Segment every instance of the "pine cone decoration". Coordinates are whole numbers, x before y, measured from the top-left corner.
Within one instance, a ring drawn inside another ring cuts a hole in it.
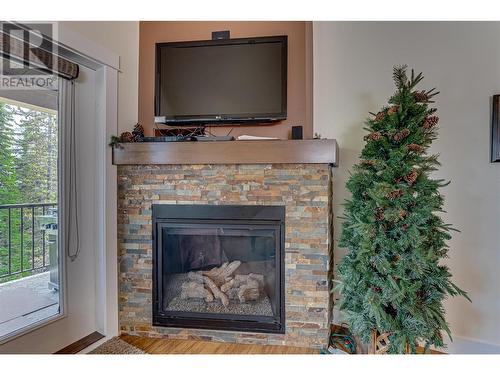
[[[384,219],[384,209],[380,207],[377,207],[375,210],[375,219],[379,221]]]
[[[411,172],[404,176],[404,180],[410,185],[413,185],[416,180],[418,176],[418,175],[417,171],[413,170]]]
[[[130,142],[134,142],[134,137],[132,133],[130,132],[123,132],[122,134],[121,132],[120,138],[121,142],[127,143]]]
[[[394,140],[398,142],[402,140],[408,136],[410,134],[410,130],[408,129],[404,129],[394,135],[393,138]]]
[[[401,219],[404,219],[407,215],[407,211],[403,210],[405,209],[400,209],[402,210],[399,210],[398,215]]]
[[[420,154],[424,152],[424,147],[423,147],[419,145],[414,143],[410,144],[409,143],[408,148],[409,150],[418,154]]]
[[[423,123],[422,125],[424,129],[428,130],[438,124],[439,118],[438,116],[429,116],[425,118]]]
[[[415,102],[422,103],[426,103],[429,99],[429,97],[427,93],[423,90],[421,91],[417,91],[413,92],[413,97],[415,101]]]
[[[404,231],[405,229],[405,231],[409,228],[408,224],[403,224],[402,227]]]
[[[372,289],[375,293],[381,293],[382,291],[383,290],[379,287],[373,286]]]
[[[402,196],[403,195],[403,191],[400,189],[392,191],[388,194],[388,198],[391,199],[396,199]]]
[[[144,129],[142,125],[138,123],[134,126],[134,128],[132,134],[137,135],[144,136]]]
[[[394,105],[389,108],[387,112],[389,115],[394,113],[398,112],[399,108],[399,106],[398,105]]]
[[[370,140],[377,141],[381,139],[382,138],[382,134],[379,132],[374,132],[369,134],[364,137],[365,140]]]
[[[142,138],[144,137],[144,130],[143,126],[138,123],[134,126],[132,133],[134,137],[134,141],[138,141]]]
[[[375,117],[375,121],[380,122],[378,121],[382,121],[385,117],[385,112],[381,111],[380,113],[379,111]]]
[[[442,333],[441,334],[440,330],[436,330],[436,335],[441,341],[443,340]]]
[[[376,163],[376,161],[371,159],[364,159],[366,160],[362,160],[361,163],[368,166],[374,166]]]

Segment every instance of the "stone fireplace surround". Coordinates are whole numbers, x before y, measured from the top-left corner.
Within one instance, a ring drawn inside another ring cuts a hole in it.
[[[271,164],[162,164],[118,165],[118,244],[119,278],[119,324],[121,332],[133,335],[246,343],[254,343],[322,348],[327,345],[332,304],[330,279],[332,260],[332,166],[326,163]],[[151,205],[157,204],[266,205],[285,205],[285,334],[278,334],[158,327],[152,325],[152,228]]]

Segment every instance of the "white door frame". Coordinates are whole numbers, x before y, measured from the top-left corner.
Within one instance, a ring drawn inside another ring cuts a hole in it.
[[[96,284],[96,319],[99,332],[108,337],[112,337],[118,335],[118,275],[117,232],[117,168],[112,163],[112,148],[107,144],[112,135],[117,133],[117,71],[112,68],[105,66],[97,71],[98,76],[97,83],[96,111],[99,133],[96,137],[101,140],[99,145],[97,159],[99,163],[99,168],[96,172],[96,177],[98,198],[97,202],[98,222],[97,235],[98,249],[96,263],[96,273],[97,277]]]
[[[95,175],[97,199],[95,203],[97,215],[96,226],[96,313],[97,330],[107,337],[117,336],[118,332],[118,279],[117,246],[117,174],[116,167],[112,163],[112,151],[108,144],[110,137],[118,132],[118,88],[119,56],[64,26],[58,24],[59,44],[74,54],[73,60],[81,59],[82,63],[88,66],[94,66],[97,75],[96,86],[96,115],[97,129],[96,140],[98,144],[96,175]]]

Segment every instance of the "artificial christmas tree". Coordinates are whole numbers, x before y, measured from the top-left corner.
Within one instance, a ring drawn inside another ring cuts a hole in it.
[[[448,296],[462,295],[468,298],[465,292],[452,283],[449,269],[438,262],[447,255],[450,226],[444,223],[437,213],[442,212],[443,198],[438,189],[446,185],[446,181],[430,178],[429,174],[438,167],[437,155],[426,155],[426,150],[436,137],[437,116],[433,115],[437,110],[428,106],[437,92],[431,91],[416,91],[415,87],[423,78],[421,73],[415,76],[413,70],[409,79],[406,73],[406,66],[394,67],[394,79],[397,90],[383,109],[366,122],[368,134],[365,138],[366,144],[361,154],[361,162],[354,166],[354,171],[346,185],[353,197],[345,203],[345,214],[339,246],[348,248],[349,252],[338,265],[339,278],[337,288],[340,293],[340,308],[344,313],[352,331],[367,343],[379,334],[383,335],[389,353],[415,352],[419,342],[427,349],[432,345],[439,347],[444,346],[441,331],[446,331],[451,336],[442,302]]]

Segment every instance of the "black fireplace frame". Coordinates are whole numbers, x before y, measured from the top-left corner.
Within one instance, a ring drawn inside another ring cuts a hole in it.
[[[285,206],[237,205],[216,205],[152,204],[153,268],[153,313],[152,326],[205,329],[232,331],[272,333],[281,334],[285,333],[285,268],[284,264],[285,252]],[[200,225],[198,224],[212,225],[223,224],[242,225],[246,227],[273,228],[278,232],[276,236],[277,245],[276,250],[276,300],[279,304],[275,317],[248,315],[241,315],[170,311],[163,311],[162,253],[161,239],[158,235],[162,226],[181,226],[186,227]]]

